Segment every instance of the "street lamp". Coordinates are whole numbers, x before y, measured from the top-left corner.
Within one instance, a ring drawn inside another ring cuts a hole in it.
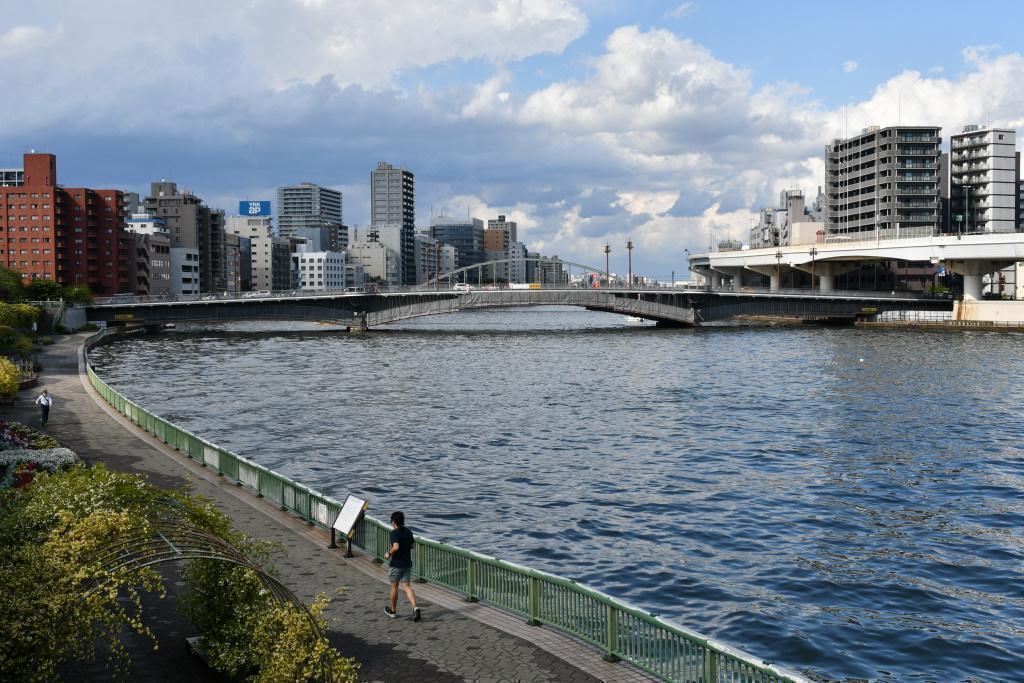
[[[809,251],[809,253],[812,259],[811,284],[811,289],[814,290],[815,268],[815,258],[818,251],[815,247],[812,246]]]
[[[631,240],[627,240],[628,262],[628,281],[627,286],[631,288],[633,283],[632,271],[631,260],[631,254],[633,247]]]
[[[781,289],[781,259],[782,257],[781,250],[777,250],[775,256],[777,260],[777,285],[778,289]]]
[[[610,287],[610,275],[609,262],[610,246],[607,242],[604,248],[604,252],[606,257],[606,272],[605,270],[606,278],[606,287]]]

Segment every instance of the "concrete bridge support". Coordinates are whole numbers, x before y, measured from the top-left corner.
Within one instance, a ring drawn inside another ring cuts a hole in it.
[[[1007,261],[970,260],[972,261],[947,261],[946,268],[963,276],[964,300],[979,300],[983,298],[983,276],[1007,267],[1014,262]]]
[[[835,277],[857,269],[861,265],[858,263],[836,262],[823,261],[812,264],[803,264],[795,267],[802,271],[810,273],[818,278],[818,286],[819,290],[825,292],[834,290]]]
[[[739,290],[742,286],[742,276],[745,269],[744,267],[733,267],[724,267],[716,268],[717,271],[732,279],[732,285],[734,289]]]
[[[778,291],[781,287],[781,271],[779,267],[759,266],[747,266],[750,270],[770,278],[770,289],[773,291]]]

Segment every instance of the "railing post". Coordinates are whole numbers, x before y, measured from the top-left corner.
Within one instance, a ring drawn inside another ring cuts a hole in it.
[[[527,624],[533,626],[539,626],[543,623],[540,620],[540,580],[534,576],[530,576],[528,580],[528,608],[529,618]]]
[[[477,577],[477,561],[471,555],[468,559],[467,578],[467,593],[466,600],[469,602],[477,602],[478,600],[476,595]]]
[[[417,583],[425,583],[428,581],[423,576],[424,570],[425,546],[421,543],[416,543],[417,554],[416,565]]]
[[[704,678],[703,679],[704,683],[718,683],[719,678],[717,653],[709,647],[705,646]]]
[[[619,638],[618,633],[618,610],[611,604],[606,605],[606,638],[604,660],[610,662],[618,662],[620,659],[617,654]]]

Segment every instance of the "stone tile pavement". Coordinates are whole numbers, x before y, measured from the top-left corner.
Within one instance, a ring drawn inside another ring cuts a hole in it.
[[[86,335],[65,336],[39,354],[43,370],[38,388],[21,393],[13,406],[2,408],[0,415],[38,426],[39,422],[33,400],[43,385],[55,396],[47,432],[91,462],[102,462],[113,469],[143,474],[156,486],[187,488],[210,499],[234,520],[236,528],[280,543],[285,552],[275,560],[281,581],[305,601],[322,592],[335,597],[328,614],[332,624],[330,638],[344,653],[362,662],[361,679],[368,681],[655,681],[628,663],[606,663],[595,648],[548,628],[527,626],[521,618],[478,603],[468,603],[452,592],[430,584],[414,584],[423,614],[421,623],[411,622],[403,594],[399,598],[400,619],[389,619],[383,612],[386,596],[386,569],[362,555],[345,560],[341,550],[327,550],[328,535],[233,484],[149,436],[122,417],[93,392],[79,366],[79,346]],[[171,572],[168,600],[150,599],[146,604],[161,646],[154,652],[144,639],[128,637],[133,660],[132,681],[217,680],[186,652],[184,636],[194,635],[188,622],[173,610],[173,597],[178,588]],[[97,665],[69,669],[67,680],[102,680],[110,675]]]

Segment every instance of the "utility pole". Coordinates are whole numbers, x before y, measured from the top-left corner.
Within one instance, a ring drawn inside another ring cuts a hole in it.
[[[610,277],[609,262],[610,246],[607,242],[604,248],[604,252],[606,257],[606,272],[605,270],[606,278],[606,287],[610,287]]]
[[[631,240],[627,240],[628,262],[628,281],[627,286],[632,288],[633,282],[632,270],[631,261],[631,254],[633,247]]]

